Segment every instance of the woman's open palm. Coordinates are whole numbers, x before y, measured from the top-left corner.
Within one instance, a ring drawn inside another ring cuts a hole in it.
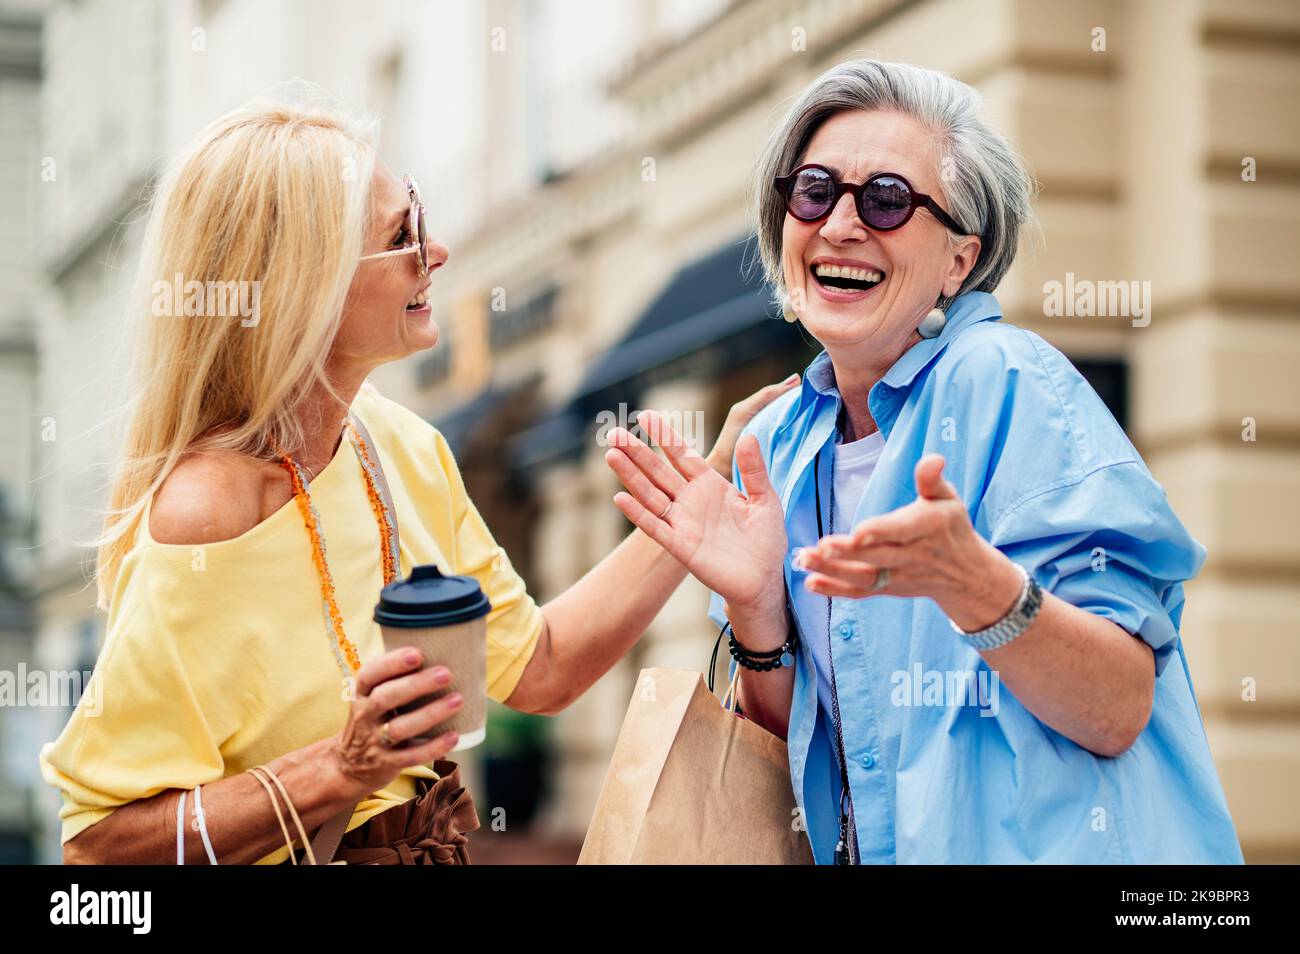
[[[620,427],[611,431],[606,461],[628,490],[614,496],[614,501],[625,516],[733,607],[759,605],[774,592],[778,601],[784,597],[783,562],[787,545],[783,514],[778,496],[767,475],[756,438],[747,435],[737,443],[736,460],[748,497],[720,475],[654,411],[644,411],[637,420],[649,439],[663,449],[668,460],[661,459],[648,445]]]

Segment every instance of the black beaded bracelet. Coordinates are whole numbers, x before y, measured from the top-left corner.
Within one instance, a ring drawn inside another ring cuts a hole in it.
[[[773,651],[756,652],[747,649],[739,643],[732,628],[728,641],[730,654],[742,667],[755,671],[766,671],[794,665],[794,652],[798,644],[797,632],[793,625],[786,641],[781,648]],[[729,622],[726,628],[731,628]]]

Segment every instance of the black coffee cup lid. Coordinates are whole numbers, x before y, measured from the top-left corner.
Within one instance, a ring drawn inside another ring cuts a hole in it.
[[[491,609],[490,602],[474,578],[465,576],[444,575],[435,564],[415,566],[408,578],[391,583],[384,587],[374,613],[374,620],[382,625],[405,628],[422,628],[456,624],[487,615]]]

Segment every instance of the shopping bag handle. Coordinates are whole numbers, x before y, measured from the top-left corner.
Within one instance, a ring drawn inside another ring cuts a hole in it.
[[[728,689],[722,700],[723,707],[728,709],[735,715],[738,704],[738,694],[737,689],[740,666],[736,666],[735,674],[731,677]],[[715,692],[714,688],[716,664],[722,636],[730,626],[730,622],[726,621],[721,628],[713,649],[707,676],[707,684],[711,693]]]

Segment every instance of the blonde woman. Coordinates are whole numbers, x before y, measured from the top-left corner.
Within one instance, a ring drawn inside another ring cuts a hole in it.
[[[40,753],[43,777],[59,789],[65,862],[170,864],[181,850],[185,863],[281,863],[290,855],[258,765],[270,767],[310,832],[355,803],[349,833],[422,795],[438,776],[433,769],[458,741],[453,733],[407,747],[396,746],[447,719],[461,702],[454,694],[386,722],[386,714],[446,683],[453,674],[424,665],[414,650],[386,651],[371,612],[385,579],[427,562],[477,579],[493,605],[487,621],[488,695],[520,711],[553,715],[568,706],[629,650],[685,575],[683,567],[638,531],[564,594],[539,608],[468,498],[449,446],[434,428],[366,383],[374,367],[435,346],[439,334],[424,298],[449,250],[426,236],[417,188],[382,165],[365,133],[328,107],[249,106],[215,120],[171,165],[159,182],[143,246],[137,313],[143,332],[121,468],[115,478],[96,571],[101,607],[108,610],[107,634],[96,668],[98,713],[79,705],[61,735]],[[256,319],[153,314],[156,281],[258,282]],[[759,408],[792,385],[786,381],[734,407],[710,459],[725,474],[739,430]],[[390,486],[400,540],[399,567],[384,558],[385,507],[372,505],[374,455]],[[342,847],[380,844],[384,839],[362,832],[345,836]],[[451,849],[433,843],[416,861],[445,861]]]

